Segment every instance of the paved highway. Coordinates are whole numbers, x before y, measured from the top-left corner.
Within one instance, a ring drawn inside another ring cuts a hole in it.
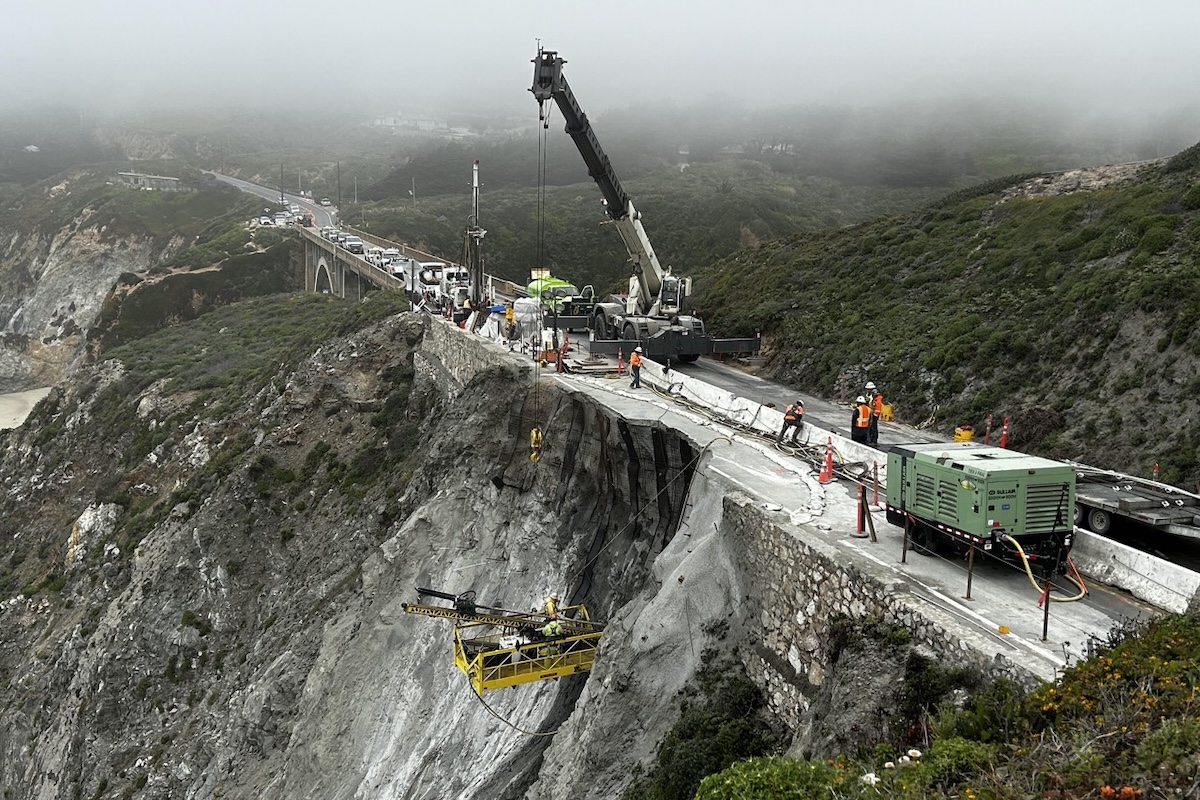
[[[282,196],[290,203],[298,206],[303,210],[308,210],[313,214],[314,224],[316,228],[336,226],[336,210],[329,208],[323,207],[309,199],[296,195],[284,192]],[[207,172],[217,179],[230,184],[243,191],[262,197],[271,203],[272,213],[279,208],[279,202],[281,194],[279,190],[261,186],[234,177],[212,172]]]

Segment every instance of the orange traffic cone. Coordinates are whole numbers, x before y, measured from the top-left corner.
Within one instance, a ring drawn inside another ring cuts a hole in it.
[[[827,445],[827,450],[819,476],[819,482],[823,484],[830,482],[833,478],[833,457],[832,440],[830,436]]]

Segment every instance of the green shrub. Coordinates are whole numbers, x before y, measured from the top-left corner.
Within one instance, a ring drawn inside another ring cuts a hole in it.
[[[1165,226],[1156,226],[1148,229],[1143,235],[1138,245],[1138,254],[1155,254],[1167,249],[1172,243],[1174,236],[1173,230]]]
[[[952,789],[960,783],[988,768],[995,757],[995,746],[958,737],[938,738],[924,754],[922,764],[931,785],[945,789]]]
[[[719,773],[707,776],[701,782],[695,795],[695,800],[812,800],[831,797],[830,788],[841,773],[836,767],[822,762],[805,761],[779,757],[759,758],[742,761]]]
[[[649,774],[634,782],[623,796],[628,800],[692,800],[703,777],[718,772],[743,759],[770,753],[778,744],[776,737],[757,715],[764,703],[761,693],[732,663],[709,666],[700,676],[702,695],[698,702],[685,702],[681,715],[662,743],[655,766]]]
[[[1190,189],[1182,198],[1181,204],[1184,209],[1191,210],[1200,210],[1200,183]]]

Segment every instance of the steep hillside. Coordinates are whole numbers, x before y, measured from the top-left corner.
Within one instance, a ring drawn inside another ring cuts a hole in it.
[[[931,421],[945,431],[967,423],[981,431],[989,413],[996,429],[1005,416],[1013,420],[1011,444],[1039,453],[1148,474],[1157,462],[1165,479],[1193,488],[1200,477],[1200,430],[1194,423],[1200,384],[1200,144],[1169,160],[1013,178],[955,194],[922,210],[845,229],[788,237],[732,256],[704,271],[699,310],[715,328],[742,333],[765,331],[767,373],[821,396],[836,397],[843,377],[851,398],[867,379],[876,381],[905,423]]]
[[[24,192],[6,208],[0,225],[0,391],[13,391],[56,383],[73,367],[84,350],[85,338],[119,276],[180,267],[210,266],[253,245],[243,223],[258,205],[238,192],[202,186],[199,191],[178,193],[145,192],[110,184],[115,171],[129,166],[115,163],[110,169],[73,169]]]
[[[831,227],[838,227],[915,206],[942,194],[934,189],[847,186],[827,178],[782,174],[755,160],[732,160],[680,168],[661,166],[640,178],[624,182],[637,205],[660,260],[680,274],[694,274],[701,266],[763,240]],[[483,246],[489,270],[500,277],[525,283],[532,265],[544,263],[558,275],[582,285],[591,283],[601,292],[624,290],[629,277],[628,256],[620,237],[605,215],[599,190],[590,182],[547,189],[543,217],[539,219],[537,195],[533,189],[508,189],[486,192],[481,199],[481,221],[488,232]],[[459,196],[424,200],[414,208],[410,202],[378,202],[365,210],[370,229],[384,236],[410,242],[452,258],[461,258],[464,224],[470,211],[470,195],[465,191]],[[469,178],[469,161],[463,161],[460,170]],[[356,211],[344,211],[353,220]]]
[[[602,620],[649,584],[650,563],[674,533],[688,480],[658,485],[689,451],[670,431],[612,424],[548,386],[536,393],[508,367],[485,372],[452,404],[414,364],[425,323],[417,315],[393,315],[403,298],[379,292],[360,305],[321,295],[265,298],[227,307],[118,349],[44,400],[21,430],[1,433],[3,482],[0,666],[3,674],[0,782],[13,798],[136,797],[348,797],[358,795],[516,797],[530,789],[550,738],[495,735],[497,727],[450,665],[449,626],[400,612],[418,585],[477,590],[488,604],[521,608],[555,585],[578,585]],[[569,713],[585,683],[574,679],[490,700],[521,727],[554,729]],[[622,785],[632,760],[647,756],[672,719],[660,714],[629,749],[604,756],[622,768],[584,774],[559,761],[553,769],[567,772],[530,796],[563,797],[563,786]],[[544,418],[570,445],[559,466],[536,469],[527,456],[527,427]],[[689,674],[678,659],[667,677],[629,690],[662,708],[675,705],[674,690]],[[610,709],[591,725],[620,728],[623,711]]]

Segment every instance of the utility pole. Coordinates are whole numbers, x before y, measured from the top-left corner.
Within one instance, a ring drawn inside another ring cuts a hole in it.
[[[285,164],[281,163],[280,172],[280,206],[284,205],[285,201],[284,188],[284,165]]]
[[[412,187],[410,190],[410,194],[413,200],[413,205],[414,211],[417,207],[417,200],[415,186],[415,175],[412,178]]]
[[[340,170],[340,161],[336,163],[337,192],[337,205],[340,210],[342,202],[341,193]]]
[[[354,204],[356,205],[358,204],[357,183],[357,177],[355,174],[354,179]]]

